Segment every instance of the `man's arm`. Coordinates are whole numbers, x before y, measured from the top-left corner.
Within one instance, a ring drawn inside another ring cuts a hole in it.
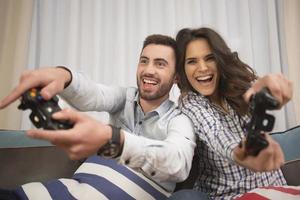
[[[16,100],[26,91],[32,88],[41,87],[41,94],[44,99],[48,100],[63,90],[66,83],[70,82],[71,78],[71,74],[65,69],[61,68],[48,67],[46,68],[41,68],[37,70],[30,70],[23,72],[20,78],[19,83],[10,94],[3,99],[0,103],[0,109],[4,108]]]
[[[128,133],[124,131],[125,140],[124,141],[123,151],[120,158],[121,163],[125,164],[134,169],[140,169],[150,177],[155,180],[180,182],[186,179],[189,173],[191,167],[195,145],[195,137],[192,124],[189,118],[182,114],[170,120],[168,127],[168,134],[166,139],[162,141],[150,139]]]
[[[182,181],[188,176],[191,166],[195,145],[195,138],[191,122],[185,115],[180,115],[175,117],[169,122],[167,138],[163,141],[151,139],[140,136],[133,135],[122,130],[121,133],[123,136],[123,151],[120,158],[121,163],[139,171],[140,169],[154,180],[161,182],[168,181],[172,181],[177,182]],[[27,132],[28,136],[38,139],[42,139],[47,140],[61,148],[66,152],[71,159],[75,160],[87,157],[97,152],[112,136],[112,130],[110,126],[103,124],[84,114],[69,109],[55,113],[52,117],[58,120],[68,120],[76,123],[73,129],[53,131],[47,130],[31,130]]]
[[[110,87],[93,82],[82,74],[62,67],[47,67],[34,70],[28,70],[23,73],[18,84],[11,93],[0,102],[0,109],[4,108],[19,98],[27,90],[38,87],[41,88],[41,95],[47,100],[60,93],[63,98],[73,106],[78,109],[84,111],[106,111],[111,113],[118,109],[119,107],[124,105],[126,98],[126,89],[119,87]],[[65,89],[63,88],[67,85],[69,86]]]
[[[126,99],[126,95],[127,89],[122,87],[116,87],[108,86],[101,84],[93,82],[82,73],[70,70],[72,77],[72,81],[69,86],[59,93],[59,95],[75,108],[81,111],[105,111],[110,113],[114,113],[124,106]]]

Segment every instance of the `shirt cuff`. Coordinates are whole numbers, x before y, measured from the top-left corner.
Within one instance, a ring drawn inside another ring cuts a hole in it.
[[[236,147],[240,144],[236,142],[235,142],[233,143],[232,143],[228,146],[228,150],[226,152],[227,155],[226,155],[229,160],[231,163],[235,163],[234,156],[234,151],[233,151],[235,147]]]
[[[78,90],[79,86],[79,80],[78,82],[79,77],[79,74],[75,72],[71,69],[68,68],[69,72],[70,72],[72,77],[72,81],[69,84],[59,95],[63,97],[64,98],[72,98],[74,94],[74,92]]]
[[[145,159],[146,149],[143,143],[140,139],[140,137],[127,132],[123,130],[122,130],[124,133],[124,139],[123,150],[119,160],[121,164],[124,164],[133,168],[139,168],[145,163]]]

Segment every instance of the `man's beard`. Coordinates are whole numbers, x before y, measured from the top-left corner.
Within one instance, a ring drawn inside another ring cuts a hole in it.
[[[139,94],[142,99],[150,101],[152,100],[156,100],[168,94],[170,91],[173,85],[174,84],[170,82],[159,86],[158,91],[154,93],[150,93],[142,91],[141,86],[140,88],[140,84],[136,84],[138,85]]]

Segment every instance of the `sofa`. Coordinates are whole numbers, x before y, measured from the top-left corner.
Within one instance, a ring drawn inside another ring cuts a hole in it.
[[[298,175],[300,172],[300,125],[299,125],[282,132],[277,132],[271,133],[271,136],[281,145],[285,158],[285,163],[282,167],[282,171],[286,180],[288,184],[288,185],[295,186],[300,186],[300,176]],[[192,169],[191,169],[189,177],[184,182],[180,183],[177,184],[175,191],[177,191],[183,189],[191,189],[196,179],[195,173],[196,174],[198,170],[196,163],[198,158],[195,154],[193,161]]]
[[[71,161],[63,151],[56,147],[45,141],[31,139],[26,136],[24,131],[0,130],[0,188],[11,188],[26,183],[36,181],[45,181],[53,179],[71,177],[72,175],[82,162],[80,161]],[[289,185],[300,185],[300,176],[298,175],[300,171],[300,125],[283,132],[273,133],[272,136],[280,143],[285,155],[286,162],[282,168],[283,173]],[[193,165],[189,178],[184,182],[177,184],[176,190],[191,188],[195,180],[194,175],[197,171],[196,165]]]

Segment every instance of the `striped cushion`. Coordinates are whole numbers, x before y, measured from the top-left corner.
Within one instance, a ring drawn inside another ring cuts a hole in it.
[[[119,199],[141,199],[145,200],[150,199],[164,199],[170,195],[169,193],[164,190],[159,186],[141,174],[125,166],[119,164],[114,160],[102,158],[98,156],[93,156],[88,159],[80,166],[71,179],[63,179],[53,180],[45,183],[35,182],[26,184],[16,189],[17,195],[23,199],[41,199],[45,200],[58,199],[70,200],[77,199]]]
[[[237,199],[240,200],[254,200],[252,199],[259,200],[270,200],[268,199],[277,200],[299,200],[300,198],[300,186],[272,186],[268,187],[264,187],[255,189],[245,194],[239,198]]]

